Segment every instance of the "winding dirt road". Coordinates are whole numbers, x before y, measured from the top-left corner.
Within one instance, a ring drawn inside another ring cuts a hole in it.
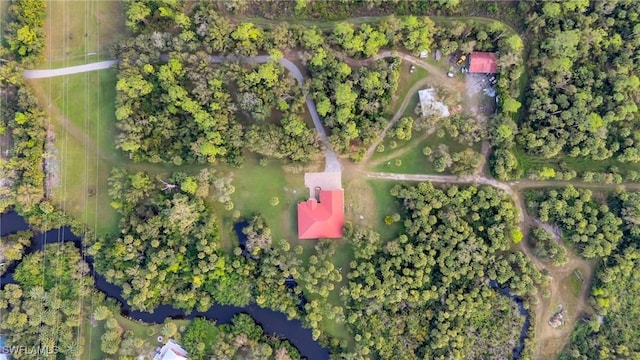
[[[27,79],[38,79],[69,75],[77,74],[111,68],[112,66],[117,64],[119,60],[108,60],[94,63],[55,69],[29,70],[24,71],[23,77]],[[328,141],[328,137],[317,112],[315,104],[310,94],[305,94],[305,101],[317,131],[324,146],[326,159],[325,171],[330,172],[341,172],[341,167],[337,156],[331,147]],[[300,86],[304,86],[304,77],[301,71],[294,63],[287,59],[282,58],[278,60],[281,65],[291,72]],[[269,56],[263,55],[243,58],[240,62],[251,63],[265,63],[272,60]],[[221,56],[211,56],[211,61],[217,63],[230,61],[232,60]]]
[[[574,254],[567,248],[569,263],[560,267],[554,267],[541,261],[534,256],[526,241],[522,241],[519,245],[520,250],[527,256],[540,271],[547,271],[550,275],[550,298],[546,300],[537,295],[541,300],[536,307],[536,356],[544,356],[542,348],[548,345],[554,347],[550,342],[560,342],[560,347],[569,335],[574,323],[578,320],[579,310],[589,311],[589,307],[585,300],[589,291],[593,268],[592,264]],[[482,173],[470,176],[460,177],[449,175],[411,174],[401,174],[378,172],[366,172],[361,165],[358,172],[354,174],[365,178],[404,181],[426,181],[449,184],[479,184],[491,186],[502,190],[512,196],[519,211],[519,226],[524,235],[534,222],[527,214],[521,191],[533,188],[543,188],[564,187],[569,185],[596,190],[614,190],[620,188],[628,190],[640,190],[640,183],[614,184],[586,183],[577,180],[569,181],[543,180],[545,181],[526,180],[503,182],[487,177]],[[567,299],[560,294],[565,290],[560,287],[576,269],[580,270],[584,278],[580,291],[580,297],[572,312],[567,317],[567,326],[561,330],[550,329],[546,324],[550,310],[550,304],[559,299]],[[453,81],[434,66],[407,54],[388,51],[384,51],[370,58],[361,60],[350,59],[344,56],[338,56],[351,66],[365,65],[383,57],[399,57],[429,71],[431,75],[446,84]],[[24,78],[35,79],[67,75],[109,68],[117,63],[117,59],[95,63],[58,69],[40,70],[28,70],[24,72]],[[328,138],[310,94],[306,93],[305,98],[306,104],[312,117],[314,124],[325,147],[326,161],[325,171],[340,172],[342,168],[337,156],[328,143]],[[399,120],[410,100],[410,96],[425,84],[422,79],[410,89],[399,109],[373,145],[367,150],[364,164],[391,127]],[[291,61],[285,58],[277,60],[291,72],[301,86],[304,84],[304,76],[298,67]],[[240,61],[251,63],[265,63],[272,59],[267,56],[256,56],[243,59]],[[229,60],[218,56],[212,56],[212,62],[224,62]],[[483,145],[483,154],[487,154],[489,149]]]

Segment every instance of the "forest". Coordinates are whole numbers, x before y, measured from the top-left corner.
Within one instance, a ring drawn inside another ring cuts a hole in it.
[[[281,340],[264,334],[262,329],[249,315],[239,314],[234,317],[231,323],[217,326],[212,322],[201,318],[196,318],[187,328],[183,338],[185,350],[189,353],[189,357],[196,360],[209,358],[226,359],[263,359],[288,360],[301,359],[298,351],[285,340]]]
[[[521,252],[510,252],[511,245],[521,239],[517,223],[517,210],[508,196],[490,187],[456,187],[436,188],[430,183],[421,183],[417,186],[397,185],[389,191],[403,210],[402,214],[390,216],[391,220],[403,224],[404,231],[393,239],[383,239],[375,230],[357,227],[348,229],[347,236],[354,249],[354,260],[350,263],[349,284],[341,293],[346,300],[347,323],[356,340],[356,353],[369,358],[393,358],[395,354],[402,354],[408,359],[459,357],[484,358],[510,357],[511,349],[504,344],[515,344],[523,322],[512,302],[489,286],[489,280],[494,280],[526,299],[536,293],[538,286],[544,286],[546,279]]]
[[[529,176],[535,179],[574,179],[612,183],[639,180],[638,172],[625,169],[638,163],[638,47],[640,40],[638,8],[632,0],[493,3],[378,1],[335,2],[298,1],[276,15],[272,12],[284,3],[237,0],[222,3],[165,1],[125,2],[126,23],[133,36],[114,47],[120,61],[116,90],[117,147],[136,162],[242,166],[247,152],[292,163],[309,162],[320,158],[321,145],[303,101],[311,95],[337,152],[358,162],[386,124],[398,83],[399,57],[363,60],[389,49],[413,53],[440,48],[445,56],[460,51],[499,51],[498,112],[489,120],[488,135],[494,149],[490,163],[494,177],[503,181]],[[96,269],[110,281],[123,287],[123,295],[133,308],[150,310],[162,303],[188,310],[204,310],[214,303],[264,306],[301,320],[332,353],[346,358],[386,358],[405,353],[410,358],[443,358],[447,356],[508,357],[523,324],[513,303],[488,285],[491,279],[509,288],[531,307],[548,280],[513,245],[522,239],[513,200],[494,188],[470,186],[397,185],[390,193],[402,210],[385,217],[386,226],[401,225],[402,231],[387,239],[372,229],[348,224],[344,236],[355,253],[345,277],[330,261],[337,251],[335,242],[318,241],[307,262],[302,261],[303,248],[273,236],[261,214],[245,214],[246,252],[231,239],[222,239],[216,202],[231,210],[232,182],[215,172],[156,174],[117,168],[109,180],[111,205],[121,216],[118,232],[92,241],[90,251],[96,258]],[[563,239],[582,256],[598,262],[589,301],[598,315],[578,324],[561,359],[636,358],[640,353],[637,328],[628,320],[639,318],[638,289],[640,193],[620,191],[609,194],[570,187],[526,192],[528,209],[541,220],[561,228]],[[6,285],[0,296],[3,330],[11,329],[9,339],[59,346],[66,357],[75,357],[85,346],[79,330],[82,297],[93,297],[105,307],[92,314],[102,330],[101,352],[115,356],[134,356],[142,341],[120,324],[114,304],[96,295],[86,266],[73,244],[56,245],[22,258],[31,232],[3,237],[3,262],[19,261],[14,284]],[[1,159],[0,209],[15,207],[37,230],[76,221],[63,214],[46,199],[46,115],[22,77],[22,71],[42,60],[46,2],[17,0],[10,4],[0,47],[0,90],[5,100],[0,108],[0,136],[10,144],[9,156]],[[268,336],[250,319],[240,315],[230,324],[218,326],[200,318],[183,330],[167,324],[166,333],[182,337],[193,358],[248,356],[279,359],[300,357],[290,344]],[[338,22],[330,28],[231,20],[226,14],[269,14],[279,19],[292,12],[306,18],[341,18],[361,14],[404,14],[369,23]],[[423,154],[434,157],[438,170],[467,174],[477,167],[478,153],[453,153],[425,147]],[[547,231],[537,227],[527,239],[540,259],[560,266],[566,256]],[[445,27],[422,15],[462,15],[467,13],[509,19],[526,34],[526,45],[501,22],[452,21]],[[454,117],[441,125],[458,142],[475,142],[484,136],[463,117]],[[280,62],[294,48],[311,79],[301,87]],[[409,117],[391,130],[397,140],[407,139],[426,125]],[[605,172],[572,170],[566,160],[610,161]],[[325,332],[326,321],[344,325],[354,343]],[[524,173],[526,156],[560,164]],[[269,61],[259,64],[241,62],[242,57],[268,54]],[[225,63],[214,62],[212,54],[225,56]],[[299,283],[294,288],[285,285],[291,278]],[[42,266],[57,270],[42,275]],[[231,243],[231,252],[223,249],[224,242]],[[532,357],[527,345],[523,358]],[[215,343],[206,339],[216,331]]]
[[[31,239],[34,234],[30,231],[19,231],[19,232],[5,236],[0,239],[0,265],[0,275],[4,274],[8,268],[16,262],[21,260],[24,254],[31,244]]]
[[[506,36],[507,28],[499,22],[454,22],[452,27],[438,27],[427,17],[408,16],[403,18],[393,16],[376,22],[357,25],[345,22],[338,23],[330,30],[285,23],[263,27],[250,22],[233,23],[219,12],[215,3],[198,2],[186,17],[181,3],[150,2],[126,4],[127,25],[136,36],[118,45],[114,55],[121,59],[117,85],[116,113],[120,132],[115,143],[135,161],[165,162],[174,164],[226,162],[237,166],[243,163],[243,150],[293,162],[305,162],[316,159],[319,153],[319,142],[304,113],[304,95],[290,75],[278,62],[285,52],[297,51],[299,59],[309,72],[311,79],[303,88],[309,92],[317,105],[317,110],[329,132],[331,146],[338,152],[357,162],[363,159],[366,148],[372,144],[387,123],[394,94],[398,85],[400,59],[393,57],[355,64],[353,58],[370,58],[384,49],[395,49],[414,54],[439,48],[445,56],[458,51],[469,52],[473,50],[500,51],[499,63],[502,75],[497,86],[503,105],[499,108],[501,116],[508,119],[520,108],[518,79],[522,73],[521,54],[524,45],[517,34]],[[268,52],[271,62],[254,65],[237,61],[242,57],[260,55]],[[213,62],[212,54],[226,57],[225,63]]]
[[[617,228],[622,234],[620,239],[612,244],[610,253],[601,259],[591,288],[589,301],[599,315],[590,319],[588,323],[580,322],[572,333],[570,341],[560,359],[617,359],[622,358],[631,359],[640,357],[640,345],[638,329],[634,322],[640,315],[640,304],[638,300],[640,292],[638,269],[640,260],[638,216],[640,215],[640,193],[619,191],[606,199],[614,213],[614,222],[618,224]]]
[[[91,296],[93,289],[93,279],[88,276],[89,268],[82,258],[78,249],[71,243],[47,245],[44,250],[27,256],[17,267],[14,277],[17,284],[7,284],[0,293],[0,307],[3,311],[0,326],[9,344],[40,344],[49,349],[55,359],[54,346],[64,357],[75,358],[83,351],[83,336],[79,331],[82,321],[82,298]],[[30,359],[33,354],[16,353],[11,356],[17,359]],[[43,272],[43,268],[50,269]]]
[[[16,284],[6,284],[0,295],[0,308],[3,312],[0,326],[8,344],[39,344],[49,351],[46,358],[61,356],[68,358],[76,358],[85,351],[107,358],[131,359],[146,353],[151,354],[155,345],[145,337],[131,330],[131,322],[118,314],[120,305],[94,289],[88,266],[82,259],[79,251],[72,242],[47,245],[44,250],[27,256],[19,265],[15,273]],[[285,340],[281,340],[268,334],[246,314],[235,315],[230,324],[219,325],[205,319],[196,318],[187,326],[179,326],[173,321],[167,320],[164,324],[154,325],[165,338],[177,338],[188,351],[190,359],[203,359],[212,357],[221,358],[265,359],[282,360],[300,359],[299,351]],[[91,321],[92,331],[100,333],[99,344],[88,343],[84,333],[79,330]],[[16,353],[11,356],[17,359],[29,359],[34,355]],[[42,267],[49,269],[43,276]],[[94,346],[100,349],[89,348]]]
[[[521,149],[533,158],[558,160],[557,170],[570,171],[566,159],[581,159],[589,162],[608,161],[604,171],[584,171],[584,180],[602,182],[622,182],[609,177],[628,175],[630,181],[637,181],[637,174],[632,175],[625,165],[639,163],[638,112],[640,69],[636,59],[640,50],[640,22],[638,4],[632,0],[591,2],[584,0],[568,1],[522,1],[517,4],[525,16],[526,32],[529,36],[527,63],[529,81],[525,94],[525,102],[517,117],[518,125],[500,116],[494,118],[493,133],[493,145],[499,148],[493,155],[493,173],[498,179],[507,180],[526,175],[513,153]]]
[[[604,257],[609,256],[623,237],[623,233],[621,229],[622,220],[611,211],[606,203],[599,202],[592,198],[592,192],[587,189],[579,189],[569,186],[561,190],[552,190],[547,192],[539,191],[533,191],[528,194],[529,201],[528,206],[542,222],[548,222],[559,225],[563,231],[564,237],[584,258]]]

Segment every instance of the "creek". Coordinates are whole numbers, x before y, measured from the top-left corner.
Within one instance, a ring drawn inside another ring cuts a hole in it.
[[[495,280],[491,280],[490,285],[492,288],[500,291],[500,293],[508,297],[515,302],[518,308],[519,312],[521,316],[525,317],[524,323],[520,333],[518,344],[513,350],[513,359],[516,360],[520,359],[521,354],[524,349],[526,336],[528,330],[530,326],[530,315],[528,310],[524,307],[524,303],[523,299],[519,296],[512,294],[509,289],[505,287],[501,287]]]
[[[228,305],[214,305],[205,312],[194,311],[187,314],[184,310],[175,308],[170,305],[162,305],[157,307],[151,312],[133,310],[122,296],[122,288],[110,283],[101,275],[95,272],[93,268],[93,258],[87,255],[85,259],[89,266],[90,272],[93,276],[96,288],[120,303],[120,312],[124,316],[147,323],[163,323],[167,318],[176,319],[192,319],[196,317],[204,317],[210,320],[215,320],[217,324],[229,323],[235,315],[245,313],[249,315],[261,326],[266,334],[273,334],[280,338],[285,338],[298,349],[300,355],[310,360],[322,360],[329,359],[329,351],[313,340],[311,330],[303,327],[300,320],[288,320],[286,314],[257,306],[253,304],[243,307]],[[63,242],[72,242],[78,249],[82,249],[82,239],[72,233],[68,226],[36,234],[32,240],[31,247],[25,252],[25,256],[43,249],[45,245]],[[0,236],[5,236],[9,234],[28,229],[28,223],[14,211],[0,215]],[[0,288],[4,289],[4,285],[14,283],[13,274],[19,262],[10,266],[7,271],[0,279]]]

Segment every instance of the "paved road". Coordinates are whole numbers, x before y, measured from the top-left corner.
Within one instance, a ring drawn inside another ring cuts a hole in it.
[[[81,65],[62,68],[55,69],[37,70],[25,70],[22,77],[29,79],[34,79],[45,78],[76,74],[81,73],[99,70],[106,69],[118,63],[118,60],[108,60],[99,62]]]

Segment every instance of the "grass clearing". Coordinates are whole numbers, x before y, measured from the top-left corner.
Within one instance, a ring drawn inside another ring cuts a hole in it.
[[[73,0],[69,1],[47,1],[47,17],[44,28],[46,33],[46,45],[45,54],[48,60],[55,61],[73,62],[77,61],[92,62],[96,58],[108,56],[111,45],[128,36],[124,22],[123,2],[117,1],[87,1]]]
[[[427,157],[422,154],[422,149],[427,146],[433,146],[434,139],[430,136],[425,138],[423,137],[416,138],[409,142],[402,149],[398,149],[385,158],[380,159],[381,161],[372,168],[376,171],[399,173],[415,173],[419,174],[428,173],[437,173],[434,169],[433,164]],[[401,162],[400,166],[397,166],[396,162],[399,158]],[[401,153],[401,155],[396,157],[392,155],[395,153]]]
[[[425,78],[430,74],[423,67],[416,66],[413,73],[410,73],[411,64],[408,62],[403,62],[399,69],[400,73],[398,81],[398,89],[393,97],[393,102],[390,108],[390,112],[391,116],[396,113],[411,88],[420,80]],[[415,109],[415,104],[413,107],[409,106],[407,108]],[[417,95],[411,95],[414,96],[417,98]]]
[[[29,81],[41,104],[49,111],[49,125],[55,136],[54,145],[56,149],[59,172],[59,186],[53,191],[53,201],[59,207],[87,224],[99,233],[114,232],[117,228],[118,215],[110,206],[110,199],[107,193],[107,180],[113,164],[121,164],[123,160],[120,153],[115,148],[114,139],[116,131],[114,110],[115,98],[115,71],[110,69],[88,73]]]
[[[104,355],[100,349],[100,343],[102,334],[105,332],[104,327],[99,324],[94,327],[90,320],[92,308],[85,302],[84,308],[86,316],[82,324],[82,333],[84,336],[84,348],[80,358],[84,360],[100,360],[104,358]]]
[[[102,70],[94,72],[39,80],[33,80],[29,82],[40,102],[49,112],[49,127],[55,135],[54,145],[57,152],[59,187],[53,191],[53,202],[59,207],[101,233],[117,231],[117,213],[110,207],[106,181],[113,165],[122,163],[121,154],[115,150],[114,140],[115,134],[115,70]],[[122,3],[114,1],[48,1],[47,6],[47,16],[44,27],[46,35],[46,47],[44,53],[47,60],[41,67],[59,67],[82,64],[106,58],[111,45],[125,37]]]
[[[139,349],[141,352],[150,351],[157,347],[163,345],[156,339],[161,333],[163,324],[149,324],[132,320],[119,314],[119,309],[112,309],[114,318],[116,319],[123,332],[132,331],[136,338],[144,340],[145,344],[143,349]],[[104,360],[106,355],[101,351],[101,337],[106,332],[105,325],[105,321],[96,321],[95,326],[86,318],[83,324],[85,339],[84,350],[80,358],[84,360]],[[190,324],[192,320],[170,320],[168,321],[176,324],[179,332]],[[87,312],[91,311],[87,308]]]
[[[448,169],[441,173],[435,171],[432,161],[422,153],[423,149],[427,146],[431,147],[434,153],[437,151],[439,146],[444,145],[448,147],[448,153],[451,154],[462,151],[469,148],[467,145],[461,144],[447,134],[444,138],[439,138],[435,133],[428,136],[416,136],[410,141],[404,144],[385,156],[380,156],[372,165],[373,171],[397,173],[418,174],[441,174],[446,175],[451,173]],[[476,143],[472,147],[475,151],[480,152],[481,143]],[[401,162],[400,167],[395,163],[398,158]]]
[[[308,190],[304,185],[304,179],[302,174],[289,174],[282,169],[281,162],[274,160],[269,160],[267,166],[259,166],[257,157],[250,154],[245,154],[245,164],[240,168],[218,167],[223,174],[232,175],[235,189],[232,199],[236,209],[240,211],[243,217],[249,217],[253,214],[260,213],[265,217],[268,225],[272,230],[273,239],[297,239],[297,227],[292,215],[296,214],[296,204],[300,201],[307,199],[309,194]],[[275,206],[270,204],[273,197],[278,197],[279,204]],[[292,241],[292,245],[298,245],[296,241]],[[227,215],[232,213],[223,209]]]
[[[371,157],[370,161],[375,162],[381,159],[386,157],[390,154],[394,152],[400,151],[409,147],[416,138],[420,136],[420,132],[413,131],[412,140],[406,141],[396,140],[392,139],[388,131],[387,136],[379,143],[385,147],[383,152],[374,151]],[[417,93],[411,95],[411,99],[405,109],[401,118],[406,117],[412,117],[415,121],[416,116],[414,111],[418,103],[418,97]],[[392,141],[396,141],[397,147],[392,150],[390,145]]]
[[[595,172],[612,172],[612,169],[617,168],[617,172],[624,176],[626,174],[631,171],[640,172],[640,164],[632,163],[623,163],[614,159],[610,159],[599,161],[589,159],[582,157],[570,157],[565,155],[561,158],[557,158],[547,159],[527,154],[523,148],[516,147],[513,152],[517,159],[519,166],[523,169],[525,176],[531,172],[536,172],[545,167],[553,168],[557,171],[563,169],[573,170],[577,172],[579,177],[581,173],[588,171]]]
[[[580,304],[582,288],[586,285],[577,278],[574,271],[570,271],[559,282],[557,303],[552,303],[550,309],[554,311],[561,304],[569,319],[578,316],[582,310],[579,305]],[[573,326],[573,324],[565,324],[568,325]]]
[[[403,230],[402,224],[398,222],[388,225],[384,223],[384,217],[396,213],[402,213],[402,209],[394,198],[389,193],[391,188],[400,183],[396,181],[380,180],[370,180],[366,182],[372,188],[376,206],[376,210],[375,225],[373,226],[378,233],[379,231],[382,241],[390,240],[398,236]]]

